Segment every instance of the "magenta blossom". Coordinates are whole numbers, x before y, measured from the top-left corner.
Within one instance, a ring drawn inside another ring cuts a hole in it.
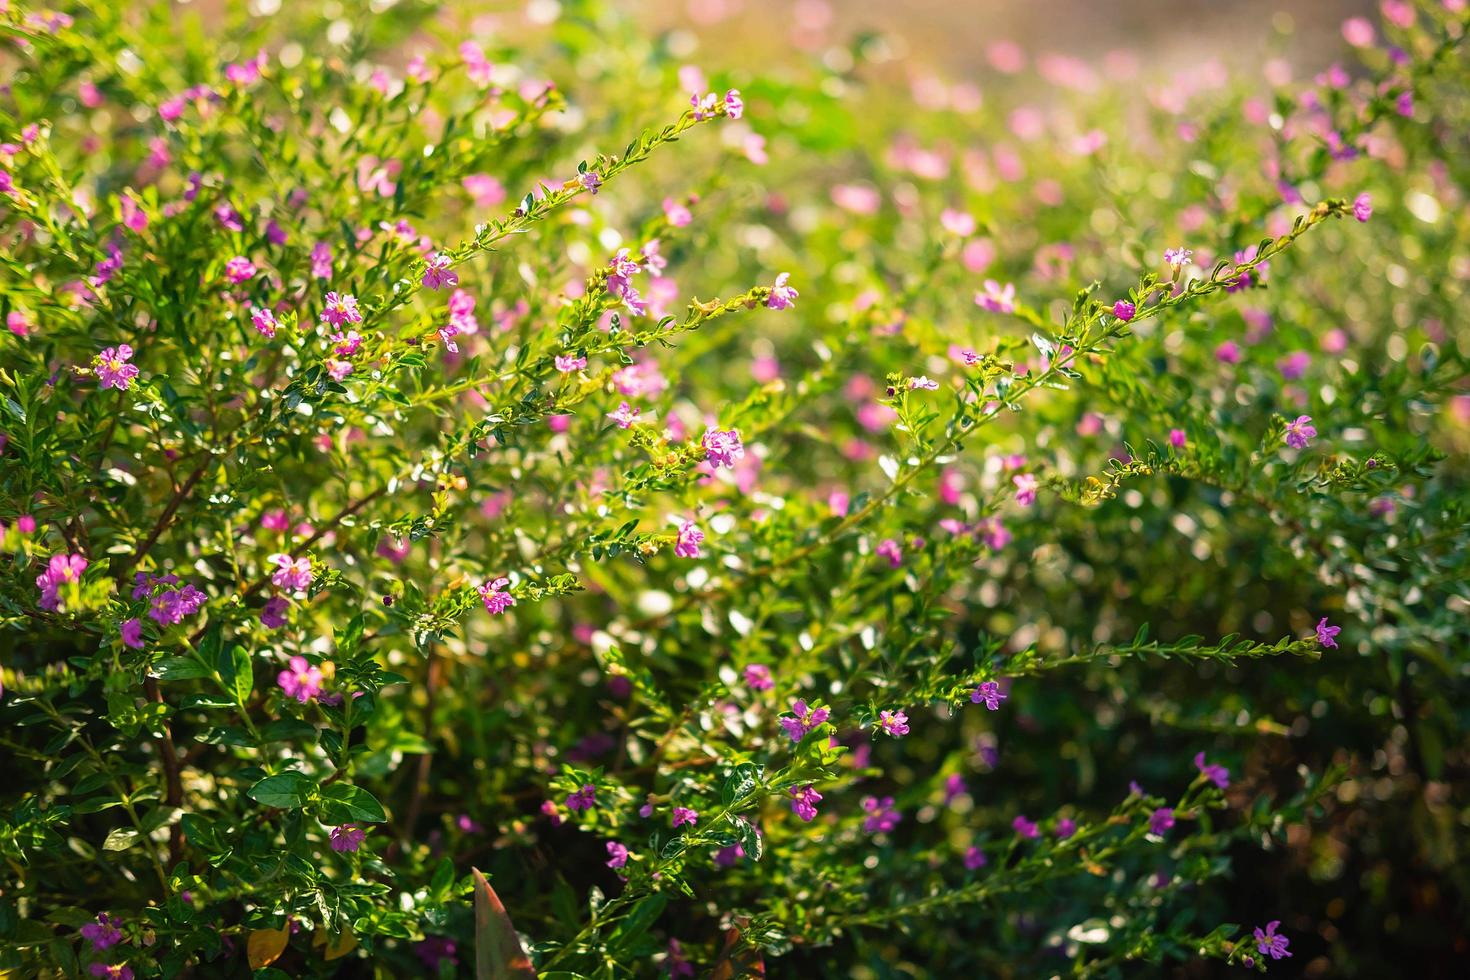
[[[809,784],[799,788],[793,787],[788,789],[788,793],[791,798],[790,804],[792,812],[805,822],[809,822],[814,819],[817,814],[816,804],[822,800],[823,796],[814,789],[813,785]]]
[[[1136,314],[1136,308],[1134,304],[1125,300],[1118,300],[1113,307],[1113,313],[1116,318],[1124,322],[1128,322],[1132,320]]]
[[[1036,839],[1041,835],[1037,824],[1029,819],[1024,815],[1019,815],[1013,819],[1012,824],[1013,829],[1019,837],[1026,839]]]
[[[117,927],[121,920],[114,917],[107,913],[102,913],[97,916],[96,921],[83,925],[80,930],[82,937],[91,942],[95,951],[103,951],[121,942],[123,938],[122,933]]]
[[[574,812],[593,809],[595,805],[595,787],[591,784],[584,784],[580,789],[568,795],[565,802],[568,809]]]
[[[121,344],[114,348],[110,347],[105,349],[93,359],[93,369],[103,388],[110,387],[125,391],[139,374],[139,368],[127,362],[133,357],[133,350],[129,345]]]
[[[700,556],[699,546],[705,540],[705,534],[691,521],[686,520],[680,525],[674,549],[676,556],[683,558],[696,558]]]
[[[554,365],[557,372],[568,373],[585,369],[588,362],[586,357],[568,354],[564,355],[556,355],[554,359]]]
[[[874,552],[876,556],[887,560],[892,568],[901,567],[903,560],[902,548],[898,541],[890,538],[884,540],[877,545]]]
[[[618,842],[610,841],[606,843],[606,848],[609,858],[606,862],[607,867],[617,869],[624,867],[629,859],[629,852],[627,847]]]
[[[860,805],[868,815],[864,820],[863,827],[864,831],[870,833],[887,833],[895,829],[902,819],[902,815],[895,809],[893,797],[880,798],[870,796],[862,798]]]
[[[38,603],[43,610],[56,611],[60,604],[59,590],[64,583],[78,582],[89,563],[85,557],[79,554],[58,554],[51,557],[45,570],[36,579],[36,585],[40,589],[41,595]]]
[[[761,691],[768,690],[774,687],[774,683],[770,669],[764,664],[750,664],[745,667],[743,674],[745,683],[754,690]]]
[[[602,178],[600,174],[595,171],[589,170],[578,174],[577,179],[582,188],[588,190],[594,197],[599,191],[602,184]]]
[[[1055,836],[1059,839],[1064,840],[1069,838],[1075,834],[1077,825],[1075,821],[1068,817],[1063,817],[1056,821],[1054,829]]]
[[[1373,212],[1370,194],[1365,192],[1360,194],[1355,198],[1352,208],[1354,216],[1359,222],[1366,222],[1370,219]]]
[[[505,588],[509,583],[509,579],[505,577],[499,577],[478,587],[477,591],[482,598],[486,610],[495,616],[504,613],[507,609],[516,604],[516,600]]]
[[[320,694],[323,686],[323,674],[317,666],[310,663],[303,656],[292,656],[289,661],[288,669],[280,671],[277,679],[279,685],[285,694],[303,704],[308,702]]]
[[[260,614],[260,621],[267,629],[278,629],[286,625],[289,606],[288,600],[280,596],[276,596],[267,601]]]
[[[938,382],[931,379],[926,376],[919,376],[910,380],[908,386],[909,390],[937,390],[940,386]]]
[[[779,721],[780,725],[793,742],[799,742],[809,733],[829,719],[831,710],[825,707],[811,709],[803,699],[797,699],[792,705],[793,718],[782,717]]]
[[[225,268],[225,276],[231,284],[238,284],[248,281],[256,275],[256,268],[249,258],[242,256],[236,256],[227,261]]]
[[[1289,447],[1299,450],[1306,448],[1311,440],[1317,436],[1317,431],[1310,416],[1302,415],[1286,425],[1285,440]]]
[[[739,91],[735,89],[731,89],[726,92],[724,100],[724,104],[728,117],[733,120],[737,120],[741,118],[743,114],[744,106],[743,100],[741,99]]]
[[[135,617],[123,622],[120,626],[120,637],[125,645],[133,649],[142,649],[144,645],[141,621]]]
[[[737,461],[744,458],[745,451],[737,429],[724,431],[711,427],[706,430],[700,443],[706,451],[706,459],[716,468],[734,468]]]
[[[310,559],[306,557],[294,558],[282,553],[275,553],[269,556],[268,561],[278,567],[272,576],[272,582],[280,588],[303,591],[309,588],[313,578]]]
[[[901,710],[882,710],[879,715],[878,727],[885,733],[893,737],[901,737],[908,734],[910,730],[906,713]]]
[[[1326,648],[1336,648],[1338,645],[1334,638],[1342,631],[1340,627],[1330,625],[1327,618],[1323,617],[1316,626],[1316,636],[1320,645]]]
[[[963,857],[963,861],[964,865],[967,870],[977,870],[986,866],[988,862],[986,855],[979,847],[971,846],[966,851]]]
[[[975,304],[986,310],[999,313],[1012,313],[1015,309],[1016,286],[1012,283],[1008,283],[1003,286],[994,280],[986,279],[983,284],[983,291],[975,293],[974,298]]]
[[[1011,480],[1016,489],[1016,501],[1020,506],[1028,507],[1035,503],[1039,483],[1035,475],[1023,473],[1014,475]]]
[[[452,259],[447,255],[441,252],[436,252],[428,258],[422,281],[424,288],[432,290],[440,290],[458,285],[459,281],[458,274],[452,270]]]
[[[1177,270],[1185,264],[1189,262],[1193,254],[1192,250],[1183,248],[1171,248],[1166,250],[1163,255],[1164,262]]]
[[[1158,836],[1164,836],[1175,824],[1176,820],[1174,812],[1171,808],[1161,807],[1154,810],[1149,818],[1149,833]]]
[[[353,823],[348,823],[333,828],[330,833],[330,846],[332,850],[341,853],[356,852],[364,841],[366,834],[365,830]]]
[[[346,323],[362,323],[362,315],[358,307],[358,300],[350,294],[339,294],[335,292],[328,292],[325,298],[324,307],[320,317],[322,321],[333,327],[340,327]]]
[[[1222,790],[1228,788],[1230,782],[1228,769],[1218,764],[1207,763],[1205,753],[1200,751],[1194,758],[1194,764],[1201,774]]]
[[[279,324],[272,310],[268,308],[254,308],[251,312],[251,323],[259,333],[267,338],[274,338],[278,328]]]
[[[698,820],[698,812],[690,808],[679,806],[673,807],[672,826],[675,829],[686,824],[692,826],[696,825]]]
[[[795,288],[788,285],[789,273],[782,272],[778,275],[772,288],[766,304],[768,308],[776,310],[783,310],[793,307],[800,294]]]

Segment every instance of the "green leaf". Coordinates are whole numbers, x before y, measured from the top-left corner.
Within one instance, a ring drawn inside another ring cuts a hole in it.
[[[286,772],[263,779],[253,786],[246,795],[257,802],[267,806],[282,809],[294,809],[303,806],[315,788],[315,783],[310,777],[298,772]]]
[[[118,828],[109,833],[102,846],[104,851],[123,851],[137,843],[141,836],[137,830],[130,828]]]
[[[159,680],[172,681],[201,678],[209,675],[209,671],[197,661],[189,658],[179,657],[166,657],[154,664],[152,670]]]
[[[223,688],[236,699],[236,703],[243,706],[248,700],[253,688],[253,671],[249,653],[242,646],[236,645],[218,653],[217,669],[221,676]]]
[[[733,770],[722,787],[722,800],[727,806],[749,795],[757,788],[762,777],[762,768],[750,763],[742,763]]]
[[[321,793],[323,822],[330,824],[341,824],[354,822],[381,823],[386,821],[386,815],[380,803],[367,791],[357,786],[341,783],[335,783],[324,788]]]
[[[727,818],[731,824],[736,837],[748,858],[753,861],[759,861],[763,854],[763,838],[754,825],[731,814],[727,814]]]

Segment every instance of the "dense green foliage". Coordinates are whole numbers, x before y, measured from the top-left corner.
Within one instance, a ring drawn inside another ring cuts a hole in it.
[[[1386,3],[1382,25],[1350,22],[1351,63],[1306,82],[1043,59],[1043,92],[999,71],[972,86],[903,78],[878,37],[831,44],[819,60],[738,58],[734,42],[691,67],[685,37],[652,38],[594,2],[505,16],[493,32],[460,3],[270,4],[270,17],[231,6],[218,22],[170,4],[65,3],[65,16],[0,3],[0,527],[0,968],[22,976],[472,976],[516,975],[504,917],[475,920],[475,869],[483,871],[541,976],[929,976],[1115,976],[1142,970],[1239,968],[1366,978],[1455,961],[1470,913],[1467,506],[1470,105],[1462,3]],[[1267,956],[1274,919],[1291,958]]]

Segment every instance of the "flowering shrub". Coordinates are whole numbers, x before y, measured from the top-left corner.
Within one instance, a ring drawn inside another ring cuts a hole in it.
[[[1196,72],[1103,85],[1091,65],[1046,55],[1042,103],[1008,82],[1026,53],[998,45],[984,90],[921,78],[896,98],[880,43],[862,39],[816,65],[700,71],[593,4],[538,5],[491,34],[457,7],[260,4],[208,29],[170,5],[90,3],[43,11],[0,0],[0,257],[0,523],[0,659],[3,663],[0,966],[21,975],[692,975],[912,973],[953,964],[991,975],[1119,975],[1130,961],[1196,960],[1372,977],[1449,953],[1464,904],[1467,468],[1470,410],[1462,310],[1467,273],[1465,4],[1384,2],[1384,20],[1343,26],[1355,59],[1304,82]],[[1413,914],[1414,935],[1361,946],[1349,940]]]

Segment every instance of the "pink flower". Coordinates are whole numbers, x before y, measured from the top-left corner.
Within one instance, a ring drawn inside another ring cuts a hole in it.
[[[1205,753],[1200,751],[1194,758],[1194,764],[1203,776],[1211,781],[1221,790],[1228,788],[1230,782],[1228,769],[1217,764],[1207,763]]]
[[[323,684],[323,675],[320,669],[301,656],[292,656],[288,662],[288,668],[279,672],[277,680],[279,686],[286,695],[304,704],[321,694]]]
[[[809,733],[827,721],[830,716],[830,709],[825,707],[814,709],[810,708],[804,700],[798,699],[792,705],[793,718],[780,718],[779,723],[792,742],[798,742]]]
[[[499,180],[489,174],[473,174],[462,178],[462,185],[471,196],[476,207],[486,208],[495,206],[503,202],[507,196],[506,188]]]
[[[306,557],[294,558],[282,553],[274,553],[268,557],[268,561],[278,567],[272,576],[273,583],[281,588],[304,591],[310,587],[313,578],[310,559]]]
[[[1341,631],[1340,627],[1330,625],[1327,618],[1323,617],[1316,626],[1316,636],[1320,645],[1326,648],[1336,648],[1338,645],[1335,638]]]
[[[692,826],[696,824],[698,820],[698,813],[694,810],[690,808],[679,806],[675,806],[673,809],[672,828],[676,829],[686,824]]]
[[[1183,248],[1171,248],[1164,251],[1163,258],[1165,263],[1177,270],[1184,265],[1189,262],[1193,254],[1192,250]]]
[[[569,354],[564,355],[556,355],[554,359],[554,365],[557,372],[568,373],[585,369],[588,362],[586,357]]]
[[[1153,811],[1149,818],[1149,833],[1158,836],[1163,836],[1176,824],[1174,812],[1171,808],[1162,807]]]
[[[695,558],[700,557],[699,545],[705,540],[705,534],[691,521],[686,520],[680,525],[675,546],[675,555],[682,558]]]
[[[499,577],[490,582],[480,585],[477,590],[482,598],[486,610],[493,615],[500,615],[516,603],[514,596],[505,588],[509,583],[509,579],[505,577]]]
[[[1034,839],[1039,837],[1039,829],[1036,823],[1030,820],[1025,815],[1018,815],[1012,822],[1012,826],[1017,835],[1026,839]]]
[[[247,281],[255,276],[257,270],[249,258],[242,256],[236,256],[227,261],[225,268],[225,277],[233,284],[238,284]]]
[[[631,407],[627,402],[623,400],[615,412],[608,413],[607,417],[613,419],[620,429],[629,429],[641,413],[641,409]]]
[[[1227,341],[1223,342],[1216,348],[1215,355],[1216,359],[1221,363],[1230,364],[1237,364],[1241,359],[1240,347],[1233,341]]]
[[[314,246],[310,254],[310,270],[312,277],[320,279],[330,279],[333,274],[333,259],[331,247],[327,241],[319,241]],[[329,294],[328,303],[335,294]]]
[[[125,391],[139,374],[139,368],[127,362],[133,357],[133,350],[129,345],[121,344],[114,348],[106,348],[93,359],[93,368],[104,389],[110,387]]]
[[[776,310],[783,310],[793,307],[799,293],[795,288],[788,285],[789,273],[782,272],[778,275],[772,288],[766,304],[768,308]]]
[[[977,870],[985,866],[988,862],[986,856],[980,848],[972,846],[965,853],[963,859],[964,866],[969,870]]]
[[[743,116],[744,105],[738,90],[734,89],[727,90],[724,100],[724,104],[728,117],[733,120],[738,120]]]
[[[458,285],[459,279],[457,274],[451,268],[452,259],[447,255],[441,252],[434,254],[428,258],[422,281],[423,287],[433,290],[439,290]]]
[[[984,703],[988,710],[994,711],[999,709],[1001,703],[1009,696],[1002,692],[998,683],[994,681],[986,681],[981,683],[971,695],[971,703]]]
[[[1354,200],[1352,210],[1357,221],[1362,222],[1367,222],[1370,218],[1373,212],[1370,194],[1365,192],[1358,195]]]
[[[629,858],[629,852],[627,847],[617,842],[609,841],[606,845],[606,849],[609,856],[605,866],[615,869],[624,868]]]
[[[903,560],[903,554],[902,547],[897,540],[890,538],[882,540],[876,547],[874,552],[877,557],[886,559],[893,568],[901,567]]]
[[[583,189],[588,191],[595,196],[600,190],[602,183],[602,178],[600,174],[595,171],[587,170],[578,174],[576,179]]]
[[[325,298],[325,304],[319,319],[334,327],[339,327],[347,323],[362,323],[362,316],[359,310],[357,298],[349,294],[339,294],[335,292],[328,292]]]
[[[332,828],[329,837],[329,845],[333,851],[340,853],[356,852],[365,840],[366,831],[355,824],[349,823]]]
[[[947,231],[959,237],[967,237],[974,234],[977,228],[976,220],[970,213],[952,208],[945,208],[940,215],[940,224]]]
[[[744,681],[752,689],[758,691],[769,690],[775,686],[770,668],[763,664],[751,664],[746,666],[743,672]]]
[[[716,468],[727,468],[734,469],[736,462],[744,458],[745,451],[737,429],[723,431],[711,426],[703,435],[701,444],[706,451],[706,459]]]
[[[335,381],[340,382],[353,373],[354,367],[349,361],[334,359],[328,359],[326,362],[329,376]]]
[[[1116,318],[1124,322],[1128,322],[1132,320],[1136,314],[1136,308],[1134,304],[1125,300],[1118,300],[1113,307],[1113,313]]]
[[[983,284],[983,292],[977,292],[974,297],[975,304],[986,310],[999,313],[1012,313],[1015,309],[1016,288],[1014,284],[1008,283],[1002,286],[994,280],[986,279]]]
[[[42,593],[38,605],[48,611],[57,611],[60,603],[59,590],[63,584],[78,582],[89,563],[85,557],[79,554],[56,554],[51,557],[45,570],[36,579],[36,584]]]
[[[361,347],[364,338],[356,330],[350,330],[344,333],[334,333],[330,339],[334,344],[333,353],[339,357],[349,358],[357,354]]]
[[[1012,482],[1016,489],[1016,502],[1023,507],[1028,507],[1035,503],[1038,486],[1038,479],[1032,474],[1017,474],[1012,477]]]
[[[672,198],[665,198],[662,203],[662,207],[666,219],[672,227],[684,227],[692,222],[692,214],[688,207]]]
[[[251,315],[252,324],[259,333],[268,338],[273,338],[279,326],[278,322],[273,312],[268,308],[252,308]]]
[[[107,913],[101,913],[97,917],[95,922],[88,923],[82,926],[79,931],[82,937],[92,943],[94,951],[104,951],[121,942],[124,934],[116,927],[121,920]]]
[[[938,382],[931,379],[926,376],[920,376],[915,378],[910,379],[908,386],[909,390],[937,390],[940,386]]]
[[[893,737],[901,737],[908,734],[910,730],[906,713],[901,710],[894,711],[888,710],[880,711],[878,726],[883,732]]]
[[[1184,448],[1187,442],[1186,433],[1180,429],[1171,429],[1168,438],[1169,444],[1176,449],[1180,449]]]
[[[1367,47],[1373,44],[1375,39],[1375,31],[1371,22],[1361,17],[1352,17],[1342,23],[1342,34],[1347,43],[1354,47],[1360,48]]]

